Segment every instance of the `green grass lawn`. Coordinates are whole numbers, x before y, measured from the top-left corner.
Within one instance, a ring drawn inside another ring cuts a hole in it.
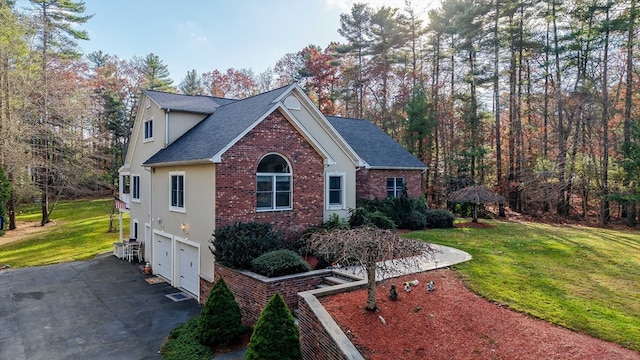
[[[96,255],[113,249],[113,243],[119,241],[117,213],[114,224],[116,231],[109,233],[109,215],[113,205],[113,199],[99,199],[97,200],[84,200],[62,201],[57,204],[51,217],[54,224],[46,227],[43,231],[27,236],[21,240],[0,246],[0,265],[8,265],[15,267],[37,266],[92,258]],[[38,204],[19,207],[17,221],[32,221],[34,225],[40,224],[40,208]],[[128,214],[124,219],[125,236],[128,236],[129,221]]]
[[[568,328],[620,344],[640,352],[640,233],[635,233],[576,226],[560,226],[532,223],[518,223],[495,221],[482,221],[496,226],[489,229],[473,228],[439,229],[415,232],[405,236],[465,250],[473,256],[473,260],[456,266],[468,287],[485,298],[506,305],[511,308]]]

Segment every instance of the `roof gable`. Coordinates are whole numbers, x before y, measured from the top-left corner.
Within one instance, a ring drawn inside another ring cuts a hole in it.
[[[215,156],[222,152],[250,130],[277,107],[276,100],[291,87],[284,87],[244,99],[231,102],[217,108],[215,112],[203,120],[169,146],[157,153],[145,162],[145,165],[150,165],[166,163],[189,162],[213,162]]]
[[[368,168],[403,169],[427,169],[426,165],[419,160],[399,144],[370,121],[366,120],[338,117],[328,116],[326,118],[338,132],[353,149],[366,163]]]

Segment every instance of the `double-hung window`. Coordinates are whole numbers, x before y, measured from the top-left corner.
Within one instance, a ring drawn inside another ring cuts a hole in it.
[[[132,176],[131,177],[131,183],[132,193],[131,191],[132,200],[140,200],[140,176],[138,175],[134,175]]]
[[[282,210],[288,210],[292,209],[292,176],[288,162],[282,156],[275,154],[269,154],[262,159],[258,166],[256,177],[257,181],[256,192],[257,197],[256,204],[257,211]]]
[[[185,208],[185,179],[184,172],[170,172],[170,210],[175,211],[184,212]]]
[[[148,119],[144,121],[144,139],[145,141],[149,141],[153,140],[153,119]]]
[[[400,177],[389,177],[391,178],[387,178],[387,197],[400,197],[402,194],[404,182],[404,178]]]
[[[344,173],[327,173],[327,186],[326,190],[327,196],[327,203],[328,209],[344,209],[344,205],[345,201],[344,199],[345,193],[345,177]]]
[[[121,180],[121,185],[120,183],[121,189],[121,194],[130,194],[130,175],[122,175]]]

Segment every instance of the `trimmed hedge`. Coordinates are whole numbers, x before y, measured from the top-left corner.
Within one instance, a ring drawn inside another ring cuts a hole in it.
[[[241,338],[245,332],[245,328],[242,324],[241,319],[241,310],[235,299],[233,294],[226,284],[225,280],[221,278],[214,283],[209,296],[200,315],[198,323],[198,332],[200,336],[200,343],[213,347],[230,344],[235,342]]]
[[[279,232],[273,230],[271,224],[252,222],[250,223],[236,223],[233,225],[217,229],[213,234],[213,239],[209,242],[213,245],[210,248],[215,257],[217,262],[235,269],[251,269],[251,262],[260,255],[273,250],[282,249],[287,247],[282,236]]]
[[[252,261],[252,270],[257,273],[269,277],[275,277],[298,273],[310,271],[310,267],[306,261],[301,256],[295,252],[290,250],[283,249],[265,253]]]
[[[302,358],[299,337],[298,328],[295,323],[295,320],[285,303],[281,295],[277,293],[271,298],[262,312],[255,326],[246,351],[244,360],[296,360]]]
[[[446,210],[438,209],[433,210],[428,210],[426,216],[427,227],[432,228],[453,228],[454,219],[454,215],[450,212]]]

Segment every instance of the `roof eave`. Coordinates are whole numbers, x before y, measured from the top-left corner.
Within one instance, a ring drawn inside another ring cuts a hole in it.
[[[208,159],[183,160],[181,161],[170,161],[154,163],[143,163],[143,166],[148,167],[165,167],[174,166],[197,165],[203,165],[215,163],[213,157]]]
[[[428,167],[427,166],[421,167],[408,167],[388,166],[365,166],[366,169],[375,170],[403,170],[424,171],[428,169]]]

